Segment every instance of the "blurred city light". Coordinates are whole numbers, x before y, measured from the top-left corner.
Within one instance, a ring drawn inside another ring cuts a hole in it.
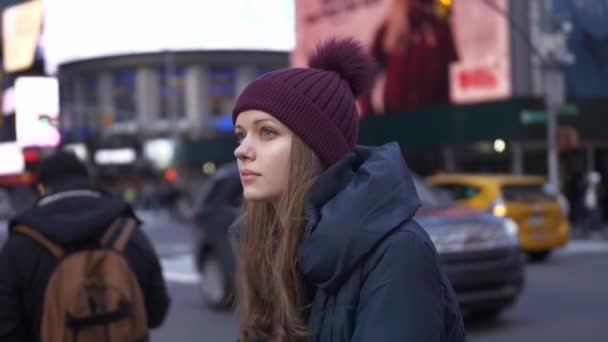
[[[177,176],[177,170],[174,168],[170,168],[164,171],[164,177],[167,181],[172,182],[176,180]]]
[[[506,149],[506,142],[502,139],[496,139],[494,142],[494,148],[495,152],[499,153],[503,153]]]
[[[28,150],[24,150],[23,153],[25,161],[29,163],[30,162],[38,161],[40,158],[40,154],[37,150],[27,149]]]
[[[136,153],[133,149],[129,148],[121,148],[117,149],[102,149],[97,151],[94,158],[96,163],[102,165],[109,165],[111,164],[116,165],[125,164],[129,164],[133,163],[136,159]]]
[[[492,211],[494,215],[498,217],[502,217],[506,216],[507,210],[506,205],[503,203],[499,203],[494,206]]]
[[[207,175],[211,175],[215,173],[216,171],[216,167],[215,163],[211,162],[207,162],[203,165],[202,169],[203,173]]]
[[[82,161],[86,161],[88,158],[88,154],[87,149],[85,145],[81,143],[77,143],[75,144],[66,144],[63,148],[64,150],[72,152],[78,159]]]
[[[505,218],[505,228],[510,235],[516,238],[518,235],[519,230],[519,226],[513,219],[509,218]]]
[[[157,169],[165,169],[169,167],[173,161],[174,155],[175,144],[173,140],[166,138],[159,138],[146,141],[144,145],[144,157],[148,160],[152,162]]]

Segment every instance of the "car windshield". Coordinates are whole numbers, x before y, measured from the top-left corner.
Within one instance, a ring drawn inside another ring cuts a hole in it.
[[[454,201],[451,195],[447,191],[437,188],[432,187],[428,185],[417,175],[413,175],[413,179],[416,190],[419,198],[424,209],[436,209],[445,208],[449,207],[453,205]]]

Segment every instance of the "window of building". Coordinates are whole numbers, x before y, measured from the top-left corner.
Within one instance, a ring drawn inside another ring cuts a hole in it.
[[[175,71],[170,74],[166,69],[161,69],[160,74],[160,85],[159,90],[160,94],[160,119],[170,119],[174,114],[177,118],[181,118],[185,116],[185,73],[183,68],[176,68]]]
[[[59,79],[60,85],[60,107],[59,124],[60,132],[62,132],[62,135],[69,134],[75,126],[75,117],[74,112],[75,108],[74,93],[74,88],[73,79],[64,77]]]
[[[98,82],[96,74],[85,74],[82,79],[83,91],[83,104],[82,108],[79,108],[80,113],[76,114],[82,116],[84,125],[88,134],[88,130],[98,128],[101,122],[101,110],[98,101]]]
[[[113,121],[116,122],[123,122],[133,120],[136,118],[135,101],[136,96],[135,91],[135,71],[131,69],[117,70],[112,74],[113,80],[112,84],[113,102],[115,111]]]
[[[236,91],[236,72],[234,68],[230,67],[213,67],[207,70],[207,74],[209,82],[208,91],[208,97],[210,104],[210,113],[212,117],[230,116],[235,101]]]

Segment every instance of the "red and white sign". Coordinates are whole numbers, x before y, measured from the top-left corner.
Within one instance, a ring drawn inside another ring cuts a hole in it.
[[[460,58],[450,66],[450,98],[455,103],[465,103],[485,101],[510,97],[512,93],[511,84],[509,29],[507,20],[508,12],[506,0],[494,1],[495,9],[479,0],[471,1],[454,1],[453,20],[458,23],[455,27],[457,44],[459,48]],[[500,14],[497,9],[504,13]]]
[[[508,63],[500,62],[496,61],[495,63],[471,63],[469,66],[464,63],[456,63],[451,66],[450,71],[450,97],[454,103],[465,103],[486,101],[494,99],[502,99],[510,96],[511,92],[510,71]]]

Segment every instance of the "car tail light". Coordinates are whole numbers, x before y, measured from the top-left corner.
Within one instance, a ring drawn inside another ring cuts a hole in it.
[[[40,155],[38,151],[36,150],[24,150],[24,153],[23,151],[25,161],[29,163],[38,161],[39,159],[40,161]]]

